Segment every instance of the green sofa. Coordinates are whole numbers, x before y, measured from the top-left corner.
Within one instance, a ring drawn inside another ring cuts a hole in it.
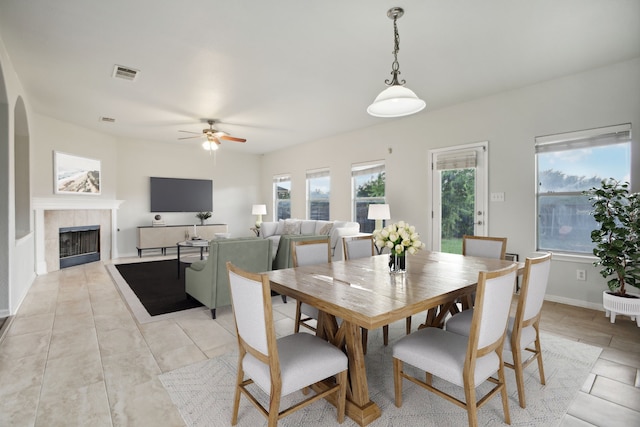
[[[271,270],[272,263],[271,244],[268,240],[248,237],[250,238],[243,238],[212,240],[209,246],[208,259],[195,262],[185,269],[185,288],[187,293],[211,310],[212,318],[216,319],[216,308],[231,305],[230,293],[226,263],[228,261],[245,270],[258,273]]]

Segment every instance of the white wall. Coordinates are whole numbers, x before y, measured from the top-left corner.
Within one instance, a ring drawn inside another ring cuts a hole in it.
[[[230,233],[234,236],[248,236],[253,234],[249,229],[255,220],[251,213],[251,205],[260,202],[258,198],[258,185],[260,174],[260,156],[243,154],[234,151],[223,145],[216,153],[208,155],[198,143],[180,145],[128,140],[118,140],[117,189],[117,199],[125,200],[118,213],[118,248],[120,256],[134,255],[136,249],[137,227],[151,225],[155,214],[150,212],[149,187],[150,176],[181,178],[212,179],[214,188],[212,217],[207,223],[228,223]],[[166,213],[161,215],[167,224],[200,224],[194,213]]]
[[[393,220],[402,219],[416,225],[424,240],[428,240],[430,226],[427,152],[431,149],[489,140],[489,192],[505,192],[506,202],[490,203],[489,234],[508,237],[508,251],[527,256],[535,250],[535,216],[534,193],[535,187],[534,136],[544,135],[630,122],[638,129],[640,121],[640,58],[630,61],[503,93],[435,111],[429,111],[394,121],[380,120],[381,125],[264,155],[262,166],[261,194],[272,212],[272,177],[277,174],[292,173],[292,217],[305,217],[305,170],[329,166],[331,173],[331,218],[336,219],[351,219],[350,169],[352,163],[382,159],[386,161],[387,182],[386,193]],[[604,281],[587,260],[561,261],[558,256],[553,264],[548,293],[550,299],[591,307],[600,307]],[[640,170],[640,146],[636,135],[633,145],[633,170]],[[576,268],[587,269],[587,282],[577,282]],[[640,174],[634,174],[632,184],[635,191],[640,190]],[[428,94],[420,94],[428,104]]]
[[[19,97],[23,97],[27,123],[31,123],[32,111],[28,101],[1,39],[0,40],[0,101],[0,168],[0,210],[0,242],[1,246],[0,251],[0,318],[15,314],[25,296],[35,277],[34,263],[35,255],[33,224],[30,231],[27,230],[16,240],[15,197],[15,106]]]
[[[150,213],[149,200],[149,176],[184,178],[214,179],[214,204],[213,215],[208,223],[227,223],[233,236],[251,236],[250,228],[255,219],[251,215],[251,205],[258,202],[258,187],[261,156],[240,154],[223,146],[216,153],[209,155],[197,144],[178,145],[122,138],[96,132],[48,117],[36,115],[32,141],[37,141],[34,157],[35,175],[33,182],[35,197],[54,197],[53,172],[53,152],[58,151],[101,160],[101,194],[97,196],[83,195],[75,196],[82,198],[98,198],[124,201],[117,213],[117,249],[120,257],[136,255],[137,227],[151,225],[154,214]],[[200,222],[193,213],[165,213],[163,218],[167,224],[196,224]]]
[[[117,200],[116,192],[118,176],[117,171],[117,139],[112,136],[94,131],[39,114],[35,114],[32,121],[32,140],[36,141],[32,159],[35,176],[32,184],[34,197],[55,197],[54,189],[53,152],[57,151],[84,157],[101,160],[101,195],[80,194],[76,195],[63,195],[67,197]]]

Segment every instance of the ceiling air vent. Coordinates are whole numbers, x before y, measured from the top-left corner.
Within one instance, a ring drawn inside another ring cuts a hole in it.
[[[136,79],[138,74],[139,74],[139,70],[134,69],[129,67],[119,66],[121,65],[114,65],[113,78],[119,78],[127,80],[132,81]]]
[[[115,118],[107,117],[100,117],[99,120],[100,122],[113,123],[115,122]]]

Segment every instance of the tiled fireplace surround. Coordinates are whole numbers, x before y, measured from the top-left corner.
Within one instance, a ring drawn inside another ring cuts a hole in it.
[[[43,274],[59,270],[59,228],[66,227],[96,225],[100,225],[100,252],[102,260],[117,258],[117,212],[122,200],[99,199],[94,196],[79,196],[71,198],[35,198],[33,205],[35,213],[36,259],[36,274]]]

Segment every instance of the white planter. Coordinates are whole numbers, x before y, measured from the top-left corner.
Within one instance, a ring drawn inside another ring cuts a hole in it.
[[[615,323],[615,319],[617,314],[630,316],[631,320],[635,320],[639,328],[640,326],[640,295],[627,292],[627,294],[636,296],[639,298],[626,298],[608,294],[605,290],[603,293],[603,305],[605,309],[605,315],[610,318],[611,323]]]

